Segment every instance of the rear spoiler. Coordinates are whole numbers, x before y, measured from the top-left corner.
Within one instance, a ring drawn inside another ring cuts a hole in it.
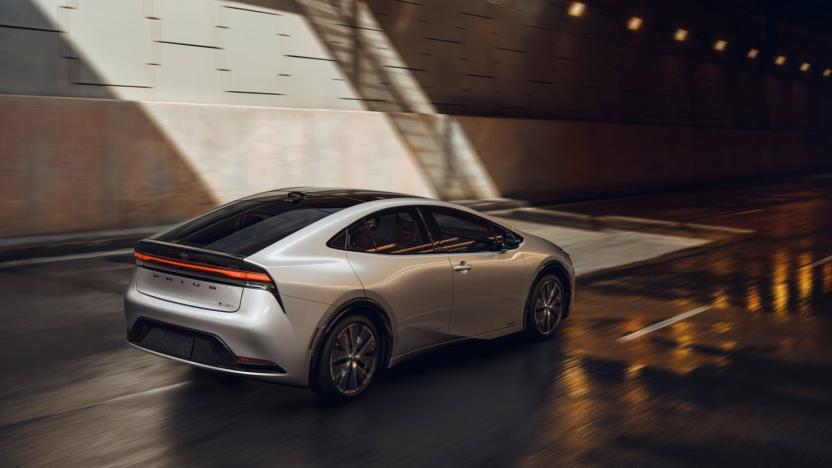
[[[134,255],[137,265],[148,268],[166,271],[187,276],[227,283],[247,287],[253,287],[271,290],[276,293],[276,285],[265,269],[246,261],[241,257],[229,254],[148,239],[137,242]]]
[[[150,239],[139,240],[135,247],[135,252],[139,253],[184,261],[211,265],[221,267],[242,270],[251,265],[244,262],[244,258],[230,254],[182,245],[176,244]]]

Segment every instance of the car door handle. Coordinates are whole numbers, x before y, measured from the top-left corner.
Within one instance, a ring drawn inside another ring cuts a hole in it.
[[[472,266],[466,262],[462,261],[458,264],[453,266],[453,270],[455,271],[466,272],[472,269]]]

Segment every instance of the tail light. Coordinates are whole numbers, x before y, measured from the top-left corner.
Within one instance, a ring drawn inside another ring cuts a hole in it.
[[[136,264],[146,268],[163,270],[175,274],[241,286],[263,289],[272,293],[282,309],[283,303],[276,284],[265,269],[247,261],[242,257],[220,252],[183,246],[151,239],[143,239],[136,244],[134,257]]]
[[[182,260],[177,260],[136,252],[135,255],[137,265],[163,265],[201,273],[240,281],[260,283],[266,285],[274,285],[271,278],[266,272],[240,270],[196,263]]]

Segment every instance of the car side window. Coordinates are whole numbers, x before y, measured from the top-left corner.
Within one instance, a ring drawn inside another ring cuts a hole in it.
[[[382,210],[354,223],[334,236],[327,244],[330,247],[341,250],[394,255],[421,254],[434,252],[433,244],[420,215],[415,208]]]
[[[375,248],[371,235],[366,225],[365,220],[354,223],[347,228],[342,230],[326,243],[328,246],[339,250],[346,250],[364,252],[373,252]]]
[[[433,245],[415,208],[405,208],[380,211],[367,217],[364,221],[375,245],[373,252],[377,253],[395,255],[433,253]]]
[[[438,243],[447,253],[485,252],[495,250],[495,239],[489,222],[467,213],[453,209],[430,207],[428,210],[432,215],[441,236]]]
[[[347,242],[347,250],[363,252],[375,252],[375,245],[369,230],[364,219],[346,228]]]

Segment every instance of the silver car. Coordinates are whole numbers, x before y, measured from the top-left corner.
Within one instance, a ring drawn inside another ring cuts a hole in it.
[[[520,331],[540,340],[553,336],[568,313],[574,292],[574,271],[569,255],[551,242],[517,230],[468,208],[435,200],[392,193],[344,189],[294,188],[268,192],[234,201],[138,243],[134,251],[137,268],[126,294],[125,309],[128,342],[137,349],[199,367],[293,386],[308,386],[324,398],[346,400],[362,395],[379,371],[430,348],[467,339],[491,339]]]

